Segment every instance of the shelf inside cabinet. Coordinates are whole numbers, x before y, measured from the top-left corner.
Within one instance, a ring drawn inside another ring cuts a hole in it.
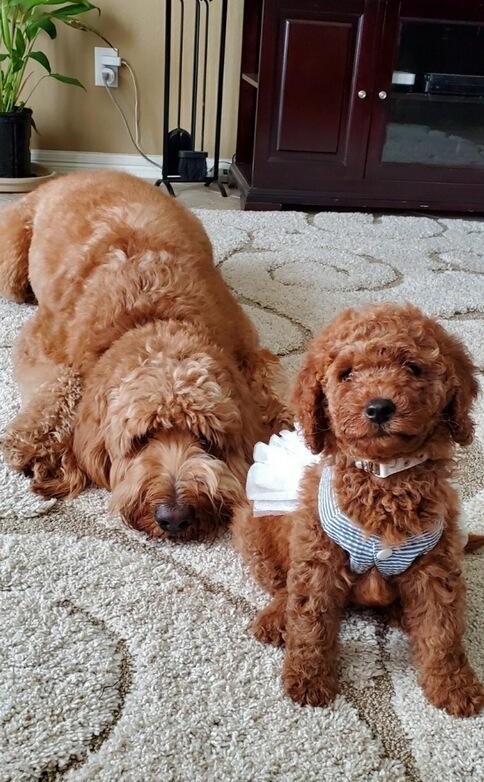
[[[259,84],[259,77],[257,73],[242,73],[242,80],[243,80],[249,84],[257,89]]]

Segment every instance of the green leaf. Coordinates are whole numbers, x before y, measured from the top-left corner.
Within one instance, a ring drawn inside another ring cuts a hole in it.
[[[61,20],[85,13],[97,7],[90,4],[79,3],[75,3],[68,6],[64,6],[51,12],[53,18],[61,19]]]
[[[4,60],[8,59],[9,55],[5,54],[0,54],[0,62],[4,61]]]
[[[87,6],[92,4],[86,2],[82,2],[82,0],[64,0],[64,4],[61,0],[12,0],[16,6],[20,4],[28,10],[39,6],[40,5],[56,5],[58,6],[63,4],[68,5],[83,5]]]
[[[10,21],[9,17],[7,13],[7,7],[2,1],[0,4],[0,39],[3,43],[8,52],[10,53],[12,49],[12,42],[10,30]]]
[[[37,12],[41,10],[40,6],[61,6],[57,8],[44,12],[49,15],[59,13],[59,11],[68,13],[71,15],[78,13],[84,13],[89,11],[95,9],[100,13],[100,9],[95,5],[87,0],[8,0],[10,7],[19,6],[27,13],[32,12]]]
[[[29,12],[34,8],[40,5],[49,4],[47,0],[10,0],[11,7],[21,7],[24,11]]]
[[[72,77],[64,76],[60,74],[56,73],[51,73],[50,76],[55,79],[63,83],[72,85],[80,87],[85,90],[84,85],[77,79]]]
[[[9,0],[9,7],[10,9],[18,7],[20,7],[27,11],[29,10],[28,1],[30,0]]]
[[[55,39],[57,35],[57,31],[54,22],[47,16],[42,16],[37,18],[33,24],[33,26],[41,29],[47,33],[51,39]]]
[[[19,27],[17,26],[15,36],[15,45],[17,53],[19,57],[23,57],[26,47],[24,35]]]
[[[47,57],[43,52],[39,51],[32,51],[29,56],[32,59],[36,61],[42,65],[50,74],[51,72],[51,67],[49,61]]]
[[[19,57],[18,56],[15,50],[11,52],[12,72],[16,73],[23,69],[24,63],[23,59]]]
[[[33,3],[32,0],[10,0],[10,4],[12,7],[21,6],[26,10],[30,10],[34,6],[42,4],[42,0],[35,0]]]

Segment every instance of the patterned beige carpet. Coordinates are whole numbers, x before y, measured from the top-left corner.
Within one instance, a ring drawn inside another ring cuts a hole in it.
[[[329,709],[298,708],[284,697],[280,686],[281,651],[260,645],[247,634],[247,625],[265,598],[252,584],[226,540],[207,546],[152,545],[107,516],[105,493],[91,490],[75,501],[47,503],[29,494],[28,483],[0,466],[1,583],[0,722],[0,781],[131,782],[309,782],[313,780],[374,782],[483,780],[484,776],[484,716],[467,721],[454,720],[426,704],[409,663],[407,641],[398,631],[385,628],[370,614],[348,615],[342,637],[342,693]],[[484,371],[484,222],[355,214],[199,212],[211,235],[223,273],[259,327],[265,343],[277,351],[292,372],[309,337],[343,306],[378,300],[410,300],[439,316],[450,330],[463,337]],[[468,526],[484,532],[484,404],[480,398],[478,439],[461,458],[461,481]],[[475,669],[484,679],[484,555],[473,555],[464,564],[469,588],[466,646]],[[0,301],[1,430],[18,407],[9,364],[12,340],[31,310]]]

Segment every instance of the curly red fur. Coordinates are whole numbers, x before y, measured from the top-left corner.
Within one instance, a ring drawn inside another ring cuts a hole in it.
[[[280,367],[277,358],[261,347],[254,327],[228,289],[213,262],[211,244],[199,220],[175,200],[135,177],[105,171],[58,178],[1,212],[0,290],[17,301],[35,297],[39,308],[22,330],[15,349],[15,369],[23,399],[23,409],[10,427],[3,446],[10,465],[33,475],[33,489],[47,496],[76,495],[90,482],[112,490],[112,505],[129,524],[157,538],[166,535],[155,515],[160,505],[190,518],[190,526],[175,533],[182,539],[213,535],[243,496],[243,483],[255,441],[291,420],[274,387]]]
[[[252,631],[262,641],[286,645],[283,682],[288,694],[300,704],[324,705],[332,701],[337,691],[337,644],[342,613],[347,605],[389,606],[401,613],[401,624],[409,634],[421,684],[430,702],[456,716],[476,715],[484,701],[484,691],[468,663],[462,645],[465,587],[460,568],[463,551],[457,523],[458,499],[449,481],[455,443],[469,444],[474,429],[470,413],[477,390],[474,367],[462,343],[412,305],[384,304],[343,312],[313,342],[306,355],[294,391],[295,409],[308,445],[316,454],[324,450],[324,460],[306,469],[300,493],[299,510],[288,516],[253,518],[247,506],[238,509],[233,521],[234,539],[260,585],[274,596],[271,603],[255,620]],[[360,576],[350,570],[347,553],[328,537],[321,526],[317,502],[318,486],[324,463],[333,466],[333,487],[341,508],[367,535],[376,534],[388,546],[433,528],[441,518],[445,529],[438,544],[398,576],[385,578],[374,568]],[[354,466],[356,458],[383,462],[417,454],[425,449],[428,461],[383,480]],[[382,427],[363,414],[367,402],[380,397],[393,400],[396,412]],[[483,543],[477,536],[470,541],[469,551]]]

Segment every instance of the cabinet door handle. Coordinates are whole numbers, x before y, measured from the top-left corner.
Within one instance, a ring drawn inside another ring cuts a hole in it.
[[[387,92],[383,90],[381,90],[378,94],[379,99],[383,101],[386,100],[387,96]]]
[[[362,100],[366,99],[367,95],[367,93],[364,89],[358,91],[358,98]]]

